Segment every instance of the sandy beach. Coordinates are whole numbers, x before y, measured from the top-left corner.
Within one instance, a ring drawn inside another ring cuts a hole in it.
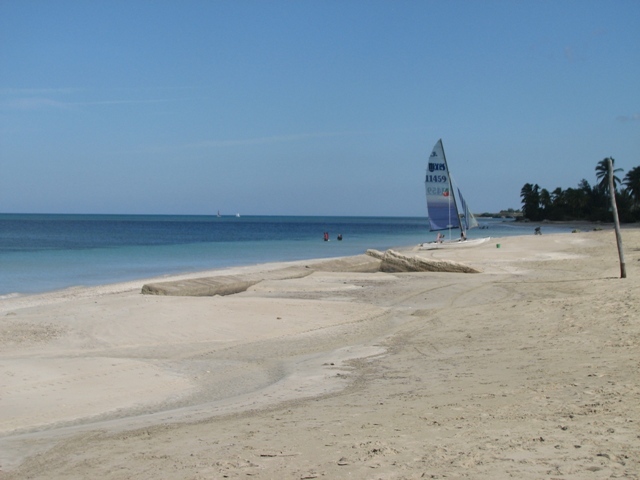
[[[0,479],[208,479],[231,478],[297,479],[356,479],[481,478],[571,479],[640,478],[640,229],[623,229],[627,279],[621,279],[614,230],[501,238],[468,248],[428,250],[407,247],[403,254],[464,263],[482,273],[397,273],[340,271],[340,260],[307,261],[246,267],[197,275],[251,275],[266,278],[238,294],[203,297],[142,295],[139,282],[4,299],[0,305]],[[268,272],[291,266],[313,270],[301,278],[270,279]]]

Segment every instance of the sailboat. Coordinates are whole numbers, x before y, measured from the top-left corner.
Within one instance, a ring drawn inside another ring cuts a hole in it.
[[[459,190],[454,195],[453,186],[441,138],[434,146],[429,158],[425,179],[426,198],[430,231],[449,230],[449,241],[444,241],[444,236],[439,233],[436,242],[422,244],[422,248],[438,248],[442,246],[451,246],[472,245],[482,243],[489,238],[467,240],[467,231],[479,225]],[[451,241],[451,229],[460,229],[461,233],[460,238],[455,241]]]

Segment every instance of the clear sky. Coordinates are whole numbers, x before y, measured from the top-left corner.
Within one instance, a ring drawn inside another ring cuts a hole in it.
[[[640,164],[640,0],[375,1],[371,0],[278,1],[114,0],[0,0],[0,212],[81,213],[239,214],[426,216],[423,177],[430,151],[439,138],[443,140],[452,174],[475,212],[521,207],[520,190],[528,181],[548,189],[576,187],[582,178],[595,185],[595,164],[610,155],[625,172]]]

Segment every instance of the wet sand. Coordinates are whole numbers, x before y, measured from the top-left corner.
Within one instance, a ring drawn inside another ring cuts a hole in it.
[[[302,278],[264,280],[233,296],[177,297],[141,295],[141,282],[7,299],[0,306],[0,478],[154,478],[384,478],[639,478],[640,466],[640,229],[623,229],[627,277],[621,280],[614,231],[502,238],[469,248],[430,250],[407,248],[404,254],[468,264],[483,273],[373,273],[320,270]],[[313,267],[321,260],[238,268],[205,275],[257,275],[285,267]]]

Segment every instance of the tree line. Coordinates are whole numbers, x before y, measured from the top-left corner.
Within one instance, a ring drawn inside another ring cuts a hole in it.
[[[523,186],[521,193],[523,218],[533,221],[549,220],[562,221],[580,220],[608,222],[613,222],[609,192],[608,157],[597,163],[595,170],[596,174],[597,184],[592,187],[586,179],[581,180],[576,188],[569,188],[564,190],[559,187],[551,192],[537,184],[528,183]],[[617,207],[620,221],[627,223],[640,221],[640,165],[628,171],[622,182],[618,176],[623,170],[614,168],[614,188]]]

